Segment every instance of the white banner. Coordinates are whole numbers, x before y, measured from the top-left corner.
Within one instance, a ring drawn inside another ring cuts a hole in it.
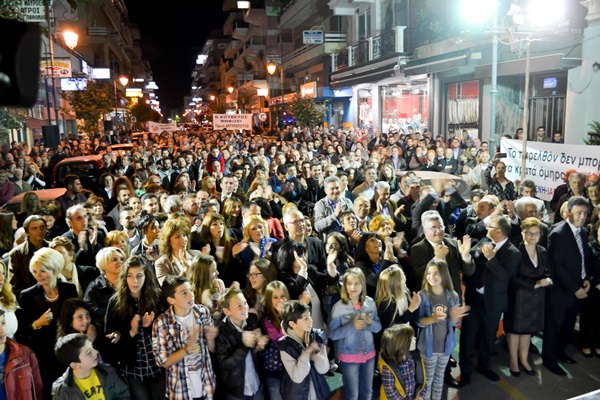
[[[556,187],[564,182],[564,175],[567,170],[575,170],[585,174],[596,173],[600,168],[600,155],[599,148],[594,146],[558,144],[528,141],[527,146],[527,157],[525,177],[535,182],[537,186],[537,194],[539,198],[550,201]],[[502,139],[501,144],[501,152],[506,153],[508,158],[501,160],[506,163],[506,177],[514,182],[521,179],[521,164],[523,149],[522,141]]]
[[[220,130],[224,129],[231,130],[252,130],[252,114],[213,114],[213,130]]]
[[[161,133],[164,131],[173,132],[178,130],[176,122],[166,123],[158,123],[150,121],[148,123],[148,128],[150,133]]]

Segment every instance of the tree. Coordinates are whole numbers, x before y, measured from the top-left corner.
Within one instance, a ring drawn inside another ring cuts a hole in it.
[[[161,116],[157,111],[151,108],[148,104],[143,101],[139,101],[139,102],[135,104],[130,107],[130,112],[131,116],[136,118],[136,124],[142,123],[150,121],[155,122],[160,122]]]
[[[587,125],[593,130],[587,132],[589,139],[585,139],[583,140],[586,145],[600,145],[600,122],[598,121],[594,121],[591,123]]]
[[[0,107],[0,143],[8,143],[8,134],[11,129],[22,129],[24,124],[25,119],[29,116],[26,109]]]
[[[324,107],[315,103],[313,99],[297,97],[291,104],[290,109],[299,125],[311,126],[322,123],[324,120],[326,115],[326,111]]]
[[[61,97],[69,102],[71,109],[63,109],[64,112],[74,111],[77,118],[84,121],[80,128],[89,133],[97,133],[99,121],[103,115],[108,113],[114,108],[114,99],[112,91],[112,86],[108,84],[90,80],[86,90],[69,92],[61,91]]]

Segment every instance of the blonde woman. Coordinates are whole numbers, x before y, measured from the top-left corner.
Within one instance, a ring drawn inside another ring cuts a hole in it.
[[[121,249],[125,254],[127,259],[129,257],[130,253],[129,245],[129,241],[127,235],[124,231],[118,230],[115,230],[108,232],[104,242],[104,247],[115,247]]]
[[[164,279],[167,275],[185,275],[190,268],[192,261],[201,252],[189,249],[189,237],[191,230],[191,224],[188,218],[176,216],[167,220],[159,235],[159,249],[161,256],[155,263],[156,276],[161,286]]]
[[[72,283],[76,285],[79,298],[82,298],[89,284],[99,276],[99,272],[96,267],[88,266],[76,266],[74,261],[75,259],[75,248],[71,241],[65,237],[59,236],[53,239],[49,245],[49,248],[56,250],[63,256],[64,262],[64,266],[58,278],[66,282]]]

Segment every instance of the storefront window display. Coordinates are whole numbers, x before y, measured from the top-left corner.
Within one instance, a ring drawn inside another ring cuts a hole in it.
[[[360,89],[358,95],[359,93],[359,123],[361,129],[370,129],[373,125],[373,100],[372,95],[370,90]]]
[[[480,106],[479,102],[480,92],[480,81],[467,81],[469,82],[452,83],[447,86],[448,99],[447,100],[447,113],[448,131],[453,131],[458,135],[466,130],[469,137],[473,138],[480,137],[479,132],[479,116]]]
[[[407,133],[409,127],[415,131],[424,132],[427,128],[429,99],[429,95],[426,84],[419,87],[409,87],[401,85],[393,85],[381,87],[382,113],[382,132],[385,133],[395,130],[401,133]]]

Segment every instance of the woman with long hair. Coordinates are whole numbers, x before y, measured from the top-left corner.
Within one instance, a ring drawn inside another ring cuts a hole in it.
[[[145,259],[139,256],[134,256],[129,258],[122,268],[118,277],[117,290],[108,302],[106,317],[106,332],[118,332],[119,339],[114,346],[118,366],[128,385],[132,399],[139,400],[155,400],[164,399],[165,385],[165,370],[157,365],[152,349],[152,324],[155,318],[163,312],[165,308],[161,300],[159,286]]]
[[[13,213],[8,211],[0,210],[0,256],[2,256],[13,248],[13,242],[14,234],[18,227],[17,220]]]
[[[216,182],[216,178],[210,175],[203,177],[202,182],[201,189],[206,192],[209,193],[209,196],[216,195],[220,194],[218,192]]]
[[[396,175],[393,166],[389,163],[384,163],[380,170],[379,177],[379,181],[387,182],[390,186],[390,193],[396,193],[399,189],[399,179]]]
[[[354,259],[350,256],[349,251],[348,242],[342,233],[338,232],[333,232],[327,236],[327,239],[325,245],[325,250],[327,254],[327,265],[332,264],[338,272],[338,277],[341,277],[348,269],[353,267],[355,263]],[[324,308],[326,315],[329,315],[334,304],[340,300],[341,284],[339,280],[333,281],[325,287],[323,296]]]
[[[24,176],[23,180],[31,185],[32,190],[43,190],[46,186],[46,179],[44,175],[41,171],[38,165],[34,162],[29,162],[26,167]]]
[[[269,260],[263,259],[256,259],[251,262],[247,280],[246,288],[242,291],[247,301],[250,313],[256,314],[259,320],[263,314],[263,302],[264,292],[267,284],[276,279],[277,273]]]
[[[190,268],[192,261],[200,252],[189,249],[189,237],[191,230],[191,221],[186,217],[175,216],[168,219],[159,234],[159,249],[161,256],[155,263],[156,277],[161,285],[166,275],[185,275]]]
[[[15,313],[18,307],[17,299],[12,289],[12,286],[7,278],[8,276],[8,267],[0,260],[0,309],[4,310],[5,320],[5,330],[7,337],[13,339],[18,328],[18,321]]]
[[[203,253],[214,257],[219,273],[223,274],[232,257],[232,249],[235,244],[235,240],[229,237],[224,217],[219,214],[213,213],[204,218],[200,232],[199,242],[194,244],[195,249],[200,249]],[[228,287],[232,282],[227,278],[226,283]]]
[[[282,281],[289,290],[290,300],[298,300],[311,305],[312,309],[311,315],[313,320],[314,327],[318,329],[323,329],[325,321],[324,316],[324,305],[321,300],[325,287],[332,285],[339,282],[339,275],[334,264],[330,262],[327,265],[327,272],[320,272],[312,265],[308,265],[307,260],[307,248],[304,244],[290,241],[281,246],[277,253],[277,265],[279,268],[279,274],[278,279]]]
[[[196,302],[207,307],[215,320],[220,320],[220,316],[215,315],[220,312],[218,300],[221,293],[225,291],[225,286],[222,280],[218,278],[219,274],[214,257],[202,254],[195,257],[193,261],[190,269],[187,274]]]
[[[225,219],[226,224],[226,228],[241,227],[242,221],[241,213],[242,207],[242,202],[237,198],[233,196],[226,199],[223,204],[223,210],[222,214]]]
[[[356,253],[355,266],[363,271],[366,280],[367,290],[367,295],[374,297],[380,272],[393,264],[394,256],[392,246],[386,246],[385,251],[383,249],[383,241],[381,236],[375,232],[367,232],[362,235]]]
[[[144,182],[140,176],[134,173],[131,177],[131,181],[134,188],[134,192],[136,196],[140,197],[144,194],[145,194],[144,186]]]
[[[38,195],[34,191],[30,191],[25,193],[22,200],[21,205],[20,211],[17,216],[17,221],[19,226],[22,226],[26,218],[31,215],[40,215],[41,211],[40,201]]]

